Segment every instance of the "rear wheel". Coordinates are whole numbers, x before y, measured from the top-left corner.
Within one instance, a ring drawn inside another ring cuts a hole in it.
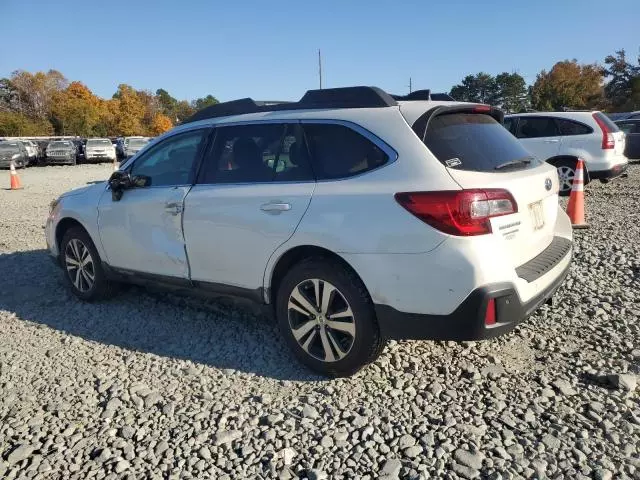
[[[571,191],[576,169],[577,162],[578,161],[574,160],[567,159],[559,161],[554,164],[556,166],[559,179],[559,196],[568,196]]]
[[[278,290],[276,310],[278,324],[287,343],[294,353],[305,365],[322,374],[332,376],[345,376],[353,374],[377,358],[386,344],[380,334],[371,300],[362,282],[355,274],[334,260],[323,258],[310,258],[294,266],[284,278]]]
[[[108,298],[115,292],[115,285],[107,279],[98,253],[91,239],[84,229],[76,226],[66,231],[60,246],[61,263],[65,273],[65,280],[74,295],[85,301],[93,301]]]

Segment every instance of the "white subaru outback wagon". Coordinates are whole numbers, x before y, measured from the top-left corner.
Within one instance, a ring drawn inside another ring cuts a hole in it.
[[[553,166],[534,160],[502,125],[503,114],[489,106],[434,99],[427,89],[399,98],[372,86],[308,91],[298,103],[260,104],[248,98],[211,106],[149,144],[104,182],[68,192],[52,203],[45,234],[52,257],[63,268],[65,281],[76,296],[89,302],[107,297],[119,282],[149,283],[254,299],[270,308],[289,346],[303,363],[326,375],[350,375],[377,357],[388,339],[466,340],[491,338],[509,331],[551,297],[566,276],[572,256],[572,228],[567,216],[558,206],[558,177]]]

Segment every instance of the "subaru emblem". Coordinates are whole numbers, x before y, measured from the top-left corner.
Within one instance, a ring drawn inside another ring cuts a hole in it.
[[[550,178],[546,178],[545,181],[545,187],[547,191],[550,191],[552,187],[552,180]]]

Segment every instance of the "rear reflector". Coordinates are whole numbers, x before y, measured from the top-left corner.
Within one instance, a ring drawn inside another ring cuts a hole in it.
[[[485,325],[487,326],[496,325],[496,303],[494,297],[488,300],[485,316]]]
[[[471,189],[469,190],[422,192],[413,192],[395,193],[395,199],[400,205],[415,216],[429,225],[445,233],[458,236],[469,236],[487,234],[492,232],[490,218],[512,214],[518,211],[516,201],[508,191],[503,189]]]
[[[613,149],[615,146],[615,139],[612,133],[606,123],[595,113],[591,114],[603,133],[601,148],[604,149]]]

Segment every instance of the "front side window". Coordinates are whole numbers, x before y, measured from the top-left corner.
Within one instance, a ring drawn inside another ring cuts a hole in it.
[[[314,179],[309,163],[307,150],[301,128],[296,124],[252,124],[217,128],[213,149],[206,157],[200,182],[205,184],[216,183],[224,184],[237,183],[260,183],[286,181],[306,181]]]
[[[563,119],[556,119],[556,122],[559,128],[561,135],[565,136],[578,135],[583,135],[593,133],[593,129],[588,126],[574,121]]]
[[[207,130],[199,129],[171,136],[148,151],[135,161],[130,171],[131,175],[144,175],[151,178],[150,186],[158,186],[184,185],[190,183],[191,174],[201,146],[206,137]]]
[[[304,124],[303,126],[311,155],[315,174],[318,179],[332,179],[345,178],[369,171],[385,164],[389,159],[388,155],[374,143],[356,131],[346,126],[338,124]]]
[[[516,135],[519,138],[537,138],[558,136],[559,132],[553,118],[547,117],[520,117],[517,128]]]

